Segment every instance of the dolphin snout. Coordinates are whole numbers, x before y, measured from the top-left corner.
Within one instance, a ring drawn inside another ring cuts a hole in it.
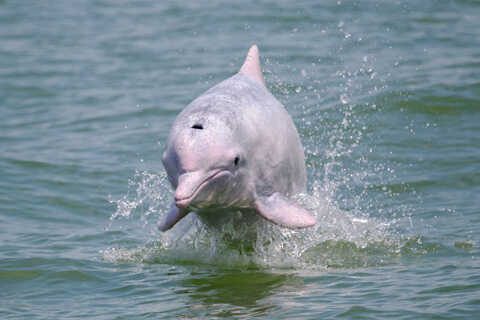
[[[178,180],[178,185],[174,195],[175,203],[178,208],[186,208],[194,201],[197,196],[205,186],[210,185],[210,181],[216,180],[222,176],[231,174],[225,170],[220,169],[212,171],[205,172],[197,171],[193,172],[189,172],[181,175]]]
[[[180,209],[188,207],[193,197],[193,193],[192,195],[186,195],[181,192],[176,191],[174,196],[175,204]]]
[[[177,208],[185,208],[189,205],[195,194],[204,180],[204,175],[199,172],[191,172],[180,175],[178,179],[178,185],[176,189],[174,197]]]

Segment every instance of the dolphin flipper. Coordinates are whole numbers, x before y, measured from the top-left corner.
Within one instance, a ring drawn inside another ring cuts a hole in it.
[[[165,219],[162,223],[159,222],[157,226],[160,231],[166,231],[173,227],[176,223],[184,217],[189,211],[184,209],[180,209],[173,203],[170,210],[167,215]]]
[[[306,228],[315,225],[316,219],[307,211],[279,193],[275,193],[270,196],[257,198],[255,202],[255,208],[258,214],[269,221],[281,226],[291,228]]]

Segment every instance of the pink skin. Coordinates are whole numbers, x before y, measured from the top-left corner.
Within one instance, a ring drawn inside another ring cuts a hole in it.
[[[185,211],[191,211],[193,207],[203,207],[208,206],[212,203],[216,203],[218,207],[222,207],[222,203],[231,203],[235,202],[234,196],[230,196],[227,191],[230,189],[230,185],[242,185],[243,176],[239,164],[235,165],[235,158],[240,157],[241,152],[239,148],[233,147],[234,142],[229,140],[228,135],[223,134],[221,139],[212,139],[206,129],[196,133],[193,140],[191,133],[196,130],[189,127],[180,133],[176,143],[164,154],[163,162],[175,191],[174,199],[176,207]],[[194,140],[203,147],[198,148],[190,143]]]
[[[237,74],[215,86],[189,104],[178,116],[173,125],[167,141],[167,147],[162,159],[170,182],[175,191],[175,200],[166,218],[159,225],[160,230],[167,231],[193,209],[200,215],[217,217],[226,211],[249,210],[278,225],[294,229],[309,227],[315,225],[315,218],[302,208],[290,200],[289,196],[305,190],[306,176],[303,150],[295,125],[285,109],[267,89],[262,75],[257,46],[252,46],[240,70]]]

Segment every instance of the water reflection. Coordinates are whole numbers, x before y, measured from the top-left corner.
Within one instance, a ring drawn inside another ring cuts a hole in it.
[[[178,294],[186,294],[192,299],[191,310],[197,313],[203,311],[204,315],[225,317],[229,317],[237,315],[261,316],[269,313],[274,308],[279,308],[268,298],[280,292],[296,291],[304,286],[303,280],[299,277],[292,274],[275,274],[256,270],[242,271],[234,270],[236,271],[223,271],[219,274],[194,275],[183,281],[183,288],[175,292]]]

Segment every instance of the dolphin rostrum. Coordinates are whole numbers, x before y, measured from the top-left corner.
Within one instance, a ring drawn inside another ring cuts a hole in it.
[[[303,228],[312,226],[317,222],[313,216],[289,198],[306,189],[306,174],[303,150],[297,130],[291,118],[283,106],[266,88],[260,66],[258,49],[255,44],[250,49],[244,63],[238,73],[211,88],[188,105],[177,117],[170,131],[162,161],[167,173],[169,181],[175,190],[174,201],[164,221],[157,225],[162,232],[170,229],[189,212],[194,211],[201,217],[205,215],[212,216],[224,214],[228,211],[255,212],[262,217],[278,225],[289,228]]]

